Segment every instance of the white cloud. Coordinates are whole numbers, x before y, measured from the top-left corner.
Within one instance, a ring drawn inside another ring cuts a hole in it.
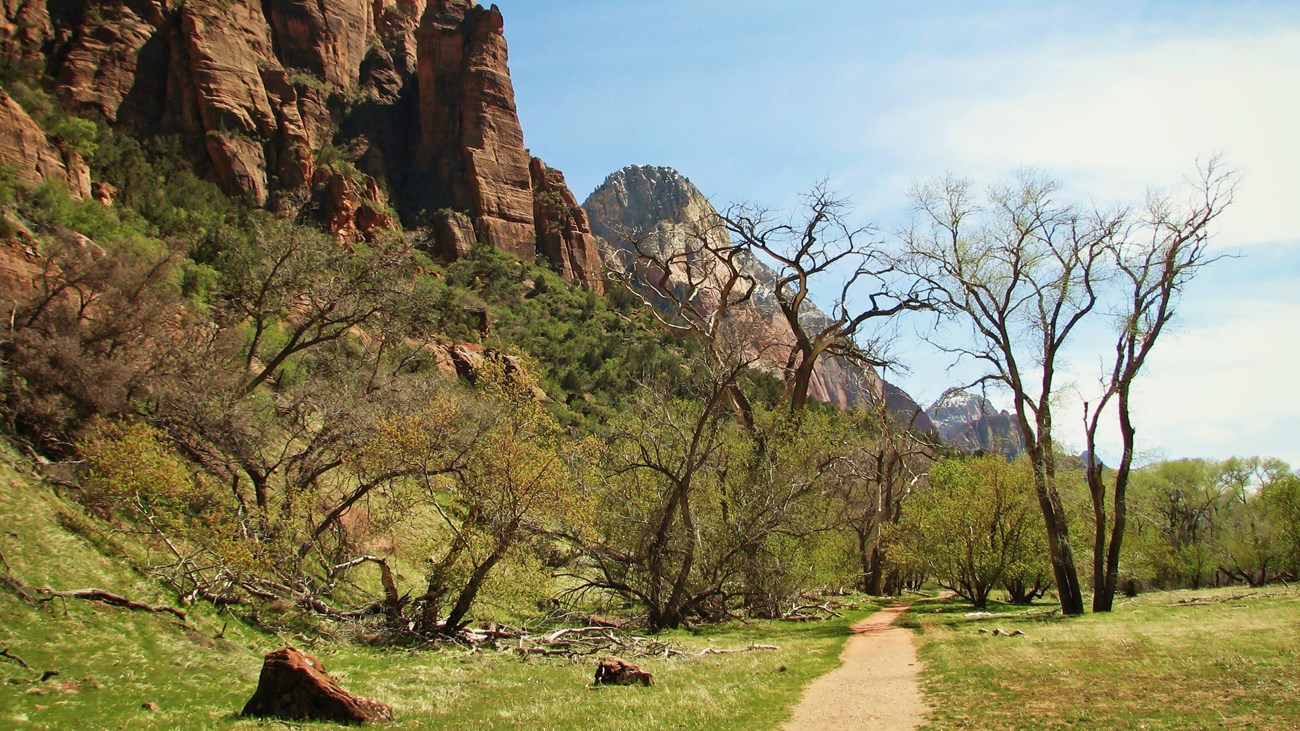
[[[1300,389],[1294,388],[1296,365],[1300,363],[1300,339],[1295,338],[1296,323],[1300,321],[1300,303],[1265,300],[1244,300],[1225,305],[1220,317],[1184,325],[1182,330],[1166,333],[1151,356],[1134,392],[1134,413],[1139,451],[1167,458],[1198,456],[1221,458],[1261,454],[1280,457],[1300,467],[1300,440],[1295,429],[1300,417]],[[1078,390],[1065,396],[1057,420],[1060,438],[1074,446],[1083,444],[1079,392],[1087,398],[1096,379],[1089,363],[1075,362],[1064,379],[1076,382]],[[1099,452],[1112,462],[1118,455],[1118,435],[1112,429]]]
[[[1004,178],[1018,164],[1038,166],[1066,179],[1071,188],[1108,200],[1135,200],[1151,185],[1173,187],[1194,170],[1195,161],[1216,153],[1245,176],[1235,205],[1221,221],[1222,244],[1300,239],[1294,212],[1300,198],[1300,94],[1300,31],[1285,29],[1267,35],[1163,40],[1145,47],[1098,44],[1092,38],[1066,48],[1061,45],[933,63],[907,72],[898,101],[862,134],[869,146],[898,160],[898,172],[870,186],[886,195],[905,189],[911,179],[931,177],[947,170],[985,180]]]

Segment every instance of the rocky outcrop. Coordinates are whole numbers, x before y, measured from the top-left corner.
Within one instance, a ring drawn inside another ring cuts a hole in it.
[[[52,142],[38,123],[8,94],[0,89],[0,163],[13,167],[17,176],[30,183],[37,183],[43,180],[58,180],[66,184],[70,193],[84,199],[92,193],[89,168],[81,157],[74,152],[61,149]]]
[[[315,657],[290,647],[266,654],[255,693],[245,706],[241,715],[249,717],[320,721],[348,724],[361,724],[374,721],[393,721],[392,710],[385,704],[353,695],[344,690],[329,676],[321,662]]]
[[[395,229],[397,223],[388,212],[384,194],[374,180],[366,176],[355,177],[342,171],[326,168],[319,168],[313,178],[314,196],[320,208],[319,214],[325,229],[345,241],[354,242],[371,241],[378,232]]]
[[[525,378],[527,372],[525,367],[518,357],[493,348],[471,343],[439,340],[431,343],[427,346],[434,355],[435,361],[439,366],[449,361],[453,371],[447,373],[463,379],[471,383],[478,383],[485,364],[493,364],[499,368],[507,383],[518,385],[522,383],[521,378]],[[532,395],[538,401],[546,401],[550,398],[540,386],[529,385]]]
[[[539,158],[531,158],[530,173],[534,199],[534,217],[537,241],[541,251],[554,265],[557,271],[568,280],[581,283],[588,289],[603,293],[603,260],[598,239],[591,231],[588,216],[569,189],[561,172],[548,166]]]
[[[670,167],[629,166],[609,176],[583,205],[590,217],[592,232],[609,242],[611,265],[618,267],[638,266],[628,235],[641,236],[649,247],[663,251],[678,251],[689,255],[694,248],[685,244],[697,237],[712,245],[725,245],[730,238],[716,210],[692,183]],[[922,409],[901,390],[883,381],[873,370],[861,368],[841,358],[825,358],[818,363],[808,392],[812,398],[845,409],[886,401],[887,407],[919,432],[933,429]],[[758,325],[749,336],[759,367],[778,374],[784,368],[793,340],[793,333],[781,313],[773,292],[776,273],[757,259],[748,256],[742,260],[742,271],[756,281],[750,315]],[[825,315],[814,308],[804,315],[811,321],[825,320]],[[692,261],[669,276],[680,282],[687,265],[700,266],[701,262]],[[661,273],[639,270],[639,277],[657,276]]]
[[[1015,417],[1005,410],[997,410],[985,397],[955,388],[947,391],[925,411],[945,441],[950,445],[969,452],[981,452],[1001,454],[1011,460],[1024,452],[1024,444]]]

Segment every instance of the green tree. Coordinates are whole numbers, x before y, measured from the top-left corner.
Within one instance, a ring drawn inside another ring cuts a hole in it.
[[[490,412],[485,428],[474,438],[463,465],[456,470],[450,502],[437,510],[451,532],[451,544],[429,573],[427,590],[420,599],[423,630],[451,634],[458,633],[491,571],[529,534],[557,531],[563,518],[581,523],[586,513],[573,475],[595,459],[593,443],[585,440],[568,441],[538,400],[532,369],[519,363],[517,357],[487,361],[481,368],[476,382]],[[464,565],[463,579],[457,588],[448,584],[458,563]],[[444,595],[456,594],[444,619],[437,619]]]
[[[920,567],[943,585],[980,608],[986,606],[990,592],[1003,582],[1026,576],[1044,565],[1042,530],[1034,499],[1032,466],[1025,460],[1009,464],[1000,457],[984,457],[944,460],[931,467],[929,484],[912,496],[900,523],[888,531],[887,550],[898,563]]]
[[[1261,488],[1260,497],[1267,507],[1271,519],[1275,527],[1280,557],[1279,573],[1292,581],[1300,580],[1300,476],[1291,473],[1280,476]]]

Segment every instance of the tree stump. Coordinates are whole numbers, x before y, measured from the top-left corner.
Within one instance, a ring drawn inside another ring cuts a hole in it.
[[[646,686],[653,686],[653,675],[636,665],[615,657],[606,657],[601,659],[595,673],[595,685],[602,685],[610,684],[623,686],[640,684]]]
[[[393,716],[390,708],[385,704],[353,695],[343,690],[327,673],[324,667],[317,658],[290,646],[267,655],[264,660],[257,689],[242,711],[242,716],[294,720],[316,720],[347,724],[361,724],[371,721],[393,721]]]

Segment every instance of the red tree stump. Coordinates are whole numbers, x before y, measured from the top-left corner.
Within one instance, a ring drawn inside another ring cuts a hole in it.
[[[653,685],[653,675],[636,665],[615,657],[607,657],[601,659],[595,673],[595,685],[602,685],[608,684],[617,685],[632,685],[639,684],[647,686]]]
[[[360,724],[370,721],[393,721],[391,709],[385,704],[353,695],[343,690],[326,672],[325,668],[317,658],[291,647],[269,653],[265,658],[257,689],[242,711],[243,716],[297,720],[318,720],[349,724]]]

